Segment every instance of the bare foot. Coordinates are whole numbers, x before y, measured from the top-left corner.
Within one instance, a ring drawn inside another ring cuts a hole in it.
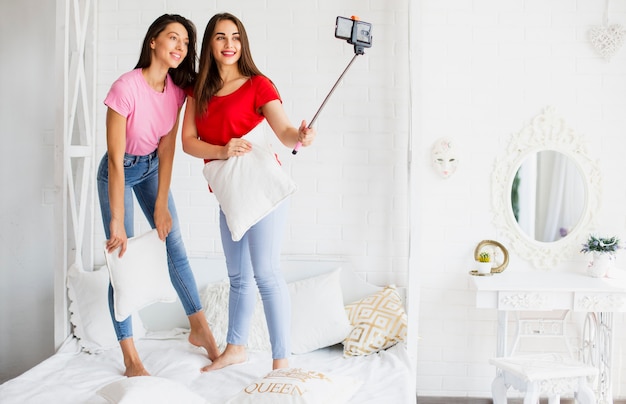
[[[287,368],[289,367],[288,360],[286,359],[273,359],[273,364],[272,368],[273,370]]]
[[[188,340],[192,345],[205,348],[207,352],[208,356],[211,361],[215,361],[220,355],[219,349],[213,335],[210,331],[208,333],[196,332],[192,331],[189,336]]]
[[[144,367],[141,360],[135,347],[133,337],[124,339],[119,342],[122,352],[126,369],[124,375],[128,377],[143,376],[151,376],[148,372]]]
[[[140,363],[136,365],[132,364],[130,366],[126,366],[126,370],[124,374],[124,376],[130,377],[141,376],[150,376],[149,372],[145,369],[141,363]]]
[[[189,316],[191,327],[190,334],[188,340],[194,346],[204,347],[207,352],[208,356],[211,361],[215,361],[220,356],[220,352],[214,337],[209,327],[203,312],[199,312]]]
[[[228,366],[245,362],[247,359],[247,355],[246,351],[245,346],[228,344],[224,352],[209,365],[202,368],[201,371],[206,372],[221,369]]]

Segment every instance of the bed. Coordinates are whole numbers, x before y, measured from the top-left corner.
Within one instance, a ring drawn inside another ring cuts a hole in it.
[[[106,267],[93,271],[69,269],[68,280],[72,333],[54,355],[21,375],[0,385],[0,402],[4,404],[53,403],[103,404],[108,403],[202,403],[207,404],[266,403],[351,403],[356,404],[415,403],[415,374],[406,346],[407,317],[404,308],[404,291],[393,286],[379,287],[364,282],[346,262],[331,260],[286,258],[282,265],[292,298],[292,325],[293,351],[289,369],[272,372],[268,338],[260,301],[257,305],[248,347],[249,358],[245,363],[202,374],[199,369],[209,363],[204,350],[187,343],[188,324],[180,303],[157,302],[140,310],[134,325],[137,348],[151,377],[124,378],[121,353],[111,328],[103,292],[109,283]],[[225,266],[220,258],[193,258],[191,261],[208,319],[219,345],[223,348],[227,322],[225,308],[228,291]]]

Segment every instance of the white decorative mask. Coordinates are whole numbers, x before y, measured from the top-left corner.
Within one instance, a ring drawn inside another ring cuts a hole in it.
[[[444,178],[448,178],[456,172],[458,161],[457,154],[452,141],[448,138],[440,138],[434,143],[431,154],[432,162],[433,167],[438,174]]]

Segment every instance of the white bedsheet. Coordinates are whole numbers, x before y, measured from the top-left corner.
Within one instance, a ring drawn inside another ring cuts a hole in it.
[[[0,404],[40,404],[44,403],[81,404],[102,404],[106,401],[95,393],[98,389],[123,377],[122,355],[118,347],[99,354],[81,353],[75,339],[70,338],[56,354],[18,377],[0,385]],[[203,349],[188,344],[186,333],[177,330],[166,333],[155,333],[135,342],[145,366],[153,375],[177,381],[208,400],[212,404],[222,404],[252,381],[267,374],[271,369],[271,355],[267,352],[249,351],[249,359],[246,363],[203,374],[198,370],[209,363]],[[361,388],[349,402],[355,404],[412,404],[416,403],[415,392],[411,390],[411,380],[413,376],[405,344],[399,344],[384,351],[371,356],[343,358],[341,345],[318,350],[308,354],[291,356],[290,367],[323,372],[332,375],[351,376],[364,382]]]

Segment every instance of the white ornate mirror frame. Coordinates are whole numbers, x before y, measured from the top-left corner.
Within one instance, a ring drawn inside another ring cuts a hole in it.
[[[592,229],[600,202],[601,178],[596,162],[589,157],[582,136],[567,126],[563,118],[557,115],[553,107],[548,106],[519,132],[512,135],[506,152],[497,158],[492,176],[492,202],[495,226],[497,230],[510,240],[510,247],[522,258],[527,260],[540,269],[551,269],[564,260],[572,257],[574,253],[578,253],[582,244]],[[524,233],[516,221],[512,207],[511,190],[516,173],[525,158],[532,153],[545,150],[551,150],[563,153],[572,160],[582,175],[585,188],[585,198],[583,211],[578,223],[565,237],[553,242],[543,242],[535,240]]]

